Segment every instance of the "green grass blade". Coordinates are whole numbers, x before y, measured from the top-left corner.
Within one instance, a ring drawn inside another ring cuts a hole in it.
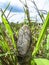
[[[3,32],[2,27],[0,27],[0,29],[2,36],[1,34],[2,38],[0,41],[0,44],[3,49],[3,50],[10,51],[10,49],[8,45],[8,43],[5,38],[5,36]]]
[[[49,24],[49,14],[48,12],[46,19],[44,23],[40,34],[38,40],[35,48],[32,54],[32,56],[36,55],[36,52],[37,54],[40,48],[40,45],[45,33]]]
[[[0,42],[0,48],[1,46],[3,50],[6,51],[5,45],[4,42],[3,43],[1,39]]]
[[[5,19],[7,18],[2,17],[2,21],[4,24],[6,28],[6,30],[7,30],[9,35],[12,40],[12,42],[15,49],[16,47],[14,39],[12,30],[7,20]]]
[[[0,57],[11,55],[15,55],[14,54],[12,51],[11,53],[8,52],[0,54]]]

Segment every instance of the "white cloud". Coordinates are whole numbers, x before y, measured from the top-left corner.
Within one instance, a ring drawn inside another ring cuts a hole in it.
[[[7,1],[8,0],[0,0],[1,3],[3,3]]]
[[[46,10],[49,11],[49,0],[35,0],[35,2],[37,4],[38,9],[43,9],[43,10]],[[0,0],[0,3],[7,3],[7,2],[12,2],[9,4],[13,6],[17,6],[21,8],[23,8],[23,5],[20,2],[19,0]],[[24,18],[24,13],[16,13],[16,15],[14,16],[9,21],[13,21],[16,22],[16,21],[23,21]],[[29,10],[34,13],[29,14],[34,17],[34,16],[36,16],[36,13],[35,13],[36,11],[34,10],[34,8],[31,8],[35,6],[33,5],[34,4],[29,1],[29,0],[27,0],[27,3],[29,7]],[[12,14],[15,14],[15,13],[11,12],[11,16]],[[7,15],[8,11],[7,12],[6,15]],[[31,6],[33,6],[31,7]]]
[[[11,5],[15,5],[14,6],[16,5],[18,6],[22,6],[22,5],[19,0],[0,0],[0,2],[4,3],[7,2],[11,2]],[[48,0],[47,1],[45,0],[34,0],[39,8],[41,8],[45,7],[45,3],[48,3]],[[28,5],[32,5],[30,1],[31,0],[27,0],[28,1]],[[24,1],[25,1],[25,0],[21,0]]]
[[[19,0],[9,0],[11,1],[11,5],[16,6],[22,7],[22,5]]]
[[[8,18],[10,22],[20,22],[18,23],[23,22],[24,18],[24,13],[17,13],[19,12],[15,13],[11,12],[11,15],[9,17],[9,18]],[[10,17],[12,15],[15,14],[14,16],[10,18]]]
[[[49,0],[45,1],[47,0],[34,0],[37,5],[38,8],[41,9],[46,9],[47,10],[48,9],[49,11],[49,6],[48,8],[49,4]],[[13,6],[20,6],[18,7],[23,8],[23,6],[19,0],[0,0],[0,2],[4,3],[11,2],[10,4]],[[33,3],[30,2],[30,0],[27,0],[27,3],[31,10],[32,10],[31,5],[33,8]],[[21,0],[24,1],[26,0]]]
[[[16,13],[15,11],[14,13],[12,12],[10,13],[10,16],[8,17],[9,22],[14,22],[14,23],[19,22],[20,23],[20,22],[23,22],[24,19],[24,13],[18,13],[18,12]],[[9,11],[6,11],[5,15],[7,16],[9,12]],[[0,15],[0,21],[3,21],[1,20],[1,15]],[[12,16],[13,14],[14,16]],[[1,11],[0,14],[1,14]],[[15,15],[14,14],[15,14]],[[11,17],[12,16],[12,17]]]

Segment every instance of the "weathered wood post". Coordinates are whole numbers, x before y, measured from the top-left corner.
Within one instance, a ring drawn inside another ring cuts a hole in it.
[[[24,25],[20,28],[19,33],[17,44],[18,54],[18,59],[19,65],[32,65],[30,64],[31,60],[31,55],[32,57],[31,48],[31,43],[32,39],[31,36],[31,32],[28,25]]]

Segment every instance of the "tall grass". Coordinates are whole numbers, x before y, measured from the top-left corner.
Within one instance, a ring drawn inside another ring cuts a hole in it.
[[[14,34],[13,35],[14,32],[11,27],[10,24],[9,24],[8,19],[6,18],[6,16],[5,16],[5,12],[9,6],[9,4],[7,6],[4,11],[2,10],[2,15],[1,15],[2,23],[3,23],[5,31],[3,30],[2,26],[0,26],[0,58],[2,65],[17,65],[17,47],[16,47],[16,42],[15,43]],[[36,46],[33,52],[32,52],[32,56],[34,57],[34,56],[36,56],[37,53],[37,54],[40,48],[41,42],[45,34],[45,33],[49,24],[49,13],[47,15],[45,22],[43,23],[43,26],[40,34],[37,43],[36,43]],[[35,64],[33,64],[34,63],[34,58],[33,58],[33,60],[32,59],[33,62],[32,65],[35,65]],[[10,43],[10,46],[9,46]],[[9,39],[11,39],[9,40]],[[10,41],[8,42],[8,41]],[[13,45],[11,46],[11,45]],[[5,61],[5,60],[7,60]],[[28,14],[27,14],[28,15]],[[35,60],[36,61],[36,60]],[[39,60],[38,61],[39,61]],[[38,63],[38,62],[37,63]]]
[[[1,35],[0,36],[1,36],[0,43],[0,48],[1,48],[0,52],[1,50],[0,55],[0,60],[2,61],[2,65],[17,65],[17,59],[16,54],[17,56],[16,51],[17,53],[16,44],[14,38],[14,34],[12,33],[14,33],[11,27],[10,26],[10,25],[5,15],[5,11],[6,11],[10,4],[8,4],[4,11],[2,10],[1,9],[2,13],[1,17],[2,21],[3,25],[4,25],[5,31],[3,29],[1,25],[0,30]],[[10,41],[8,43],[9,37],[11,41],[11,44]],[[11,50],[11,46],[8,45],[12,45],[12,49],[14,50]],[[6,60],[6,61],[5,62],[5,60]]]
[[[40,34],[38,40],[35,48],[32,54],[32,55],[36,55],[38,52],[40,48],[41,42],[44,36],[48,26],[49,26],[49,11],[46,18],[46,19],[44,23]]]

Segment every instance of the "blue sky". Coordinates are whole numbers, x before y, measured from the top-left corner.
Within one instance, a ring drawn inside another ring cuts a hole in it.
[[[10,5],[7,10],[10,10],[12,7],[12,12],[23,12],[23,9],[17,6],[14,6]],[[1,3],[0,6],[2,9],[5,9],[7,5],[6,3]]]
[[[23,21],[23,20],[25,16],[23,10],[23,6],[20,2],[19,0],[0,0],[0,8],[2,8],[4,10],[9,2],[11,2],[10,5],[5,14],[7,15],[11,8],[12,7],[13,8],[9,17],[14,14],[16,14],[14,17],[9,20],[10,21],[15,21],[13,22],[19,21]],[[36,3],[39,10],[42,10],[40,9],[45,10],[48,12],[49,10],[49,0],[35,0],[35,4]],[[29,16],[34,17],[37,15],[35,8],[34,10],[34,5],[28,0],[27,1],[27,2],[31,15]],[[23,2],[25,1],[23,0],[22,0]],[[32,12],[33,12],[33,13],[32,14]]]
[[[12,1],[8,0],[3,0],[5,1],[1,0],[3,1],[0,0],[0,8],[5,9],[8,3],[10,2],[10,5],[8,9],[6,10],[11,10],[9,9],[13,8],[12,11],[13,12],[23,12],[22,4],[18,1],[20,0],[10,0]]]

